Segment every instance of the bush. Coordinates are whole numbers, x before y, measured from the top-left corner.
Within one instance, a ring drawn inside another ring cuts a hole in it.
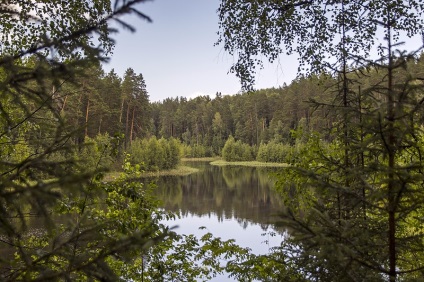
[[[164,169],[170,169],[175,168],[178,164],[180,160],[181,153],[180,152],[180,145],[178,141],[173,138],[167,140],[163,138],[162,137],[159,141],[159,145],[163,151],[164,153],[163,163],[159,166],[159,168]]]
[[[210,147],[202,145],[191,145],[183,144],[182,147],[182,155],[185,157],[190,158],[194,158],[211,157],[215,154],[213,154],[213,149]]]
[[[132,164],[136,164],[140,165],[141,169],[148,171],[154,171],[166,169],[170,169],[175,168],[178,164],[180,160],[181,154],[181,147],[180,143],[176,140],[172,138],[168,140],[163,138],[158,139],[154,136],[149,139],[137,139],[132,142],[127,152],[130,156],[130,161]]]
[[[269,162],[286,163],[290,162],[290,160],[292,156],[294,148],[287,144],[280,143],[275,141],[271,141],[267,144],[261,143],[259,148],[258,151],[256,159],[259,161],[264,162]]]
[[[85,170],[91,171],[102,170],[102,171],[110,169],[113,163],[114,159],[112,155],[112,151],[111,140],[110,136],[106,133],[97,135],[94,139],[87,137],[85,137],[83,146],[80,153],[78,158],[81,162],[81,164]]]
[[[235,140],[231,135],[227,140],[223,148],[222,153],[222,157],[223,157],[225,161],[249,161],[254,160],[254,149],[250,146],[249,145],[242,142],[240,140],[236,141]]]

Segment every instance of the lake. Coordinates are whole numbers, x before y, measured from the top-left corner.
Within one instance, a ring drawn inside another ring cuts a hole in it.
[[[213,166],[206,162],[183,162],[184,165],[198,168],[199,172],[184,176],[171,176],[161,177],[156,181],[157,185],[156,194],[161,202],[164,209],[182,214],[181,218],[174,221],[165,222],[170,226],[179,226],[175,231],[182,234],[192,234],[200,236],[209,231],[216,237],[220,237],[225,240],[234,239],[239,246],[251,248],[255,254],[266,254],[270,248],[279,245],[282,240],[282,233],[275,230],[272,223],[279,219],[275,216],[282,208],[284,204],[273,189],[273,181],[270,177],[270,173],[276,168],[258,168],[234,166]],[[220,277],[217,281],[233,281]],[[205,226],[204,230],[198,229]]]

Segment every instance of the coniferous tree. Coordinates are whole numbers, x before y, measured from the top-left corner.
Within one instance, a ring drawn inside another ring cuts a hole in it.
[[[107,132],[112,136],[122,133],[123,131],[122,125],[120,124],[121,112],[120,113],[121,105],[121,86],[122,80],[113,69],[103,77],[103,84],[102,91],[101,95],[106,102],[107,108],[105,115],[102,119],[101,133]]]
[[[336,83],[326,91],[333,93],[333,102],[315,102],[315,106],[329,112],[328,134],[325,139],[315,135],[309,136],[305,150],[301,151],[295,164],[280,177],[279,188],[288,205],[283,221],[291,228],[291,238],[285,242],[286,251],[292,255],[288,260],[297,265],[306,278],[327,281],[391,281],[419,279],[423,265],[423,233],[417,228],[415,219],[422,211],[424,198],[422,194],[422,141],[421,96],[423,92],[421,77],[415,75],[408,69],[416,54],[399,50],[402,36],[412,36],[420,33],[423,25],[422,13],[424,5],[422,1],[305,1],[285,1],[281,3],[223,0],[219,9],[221,31],[219,43],[224,43],[224,49],[238,56],[231,70],[240,77],[244,88],[251,89],[257,64],[262,65],[257,55],[262,55],[273,61],[283,52],[300,54],[300,70],[309,73],[327,73],[334,77]],[[372,48],[377,48],[380,57],[376,59],[371,57]],[[371,74],[378,74],[372,83],[364,83]],[[378,32],[384,33],[384,40],[379,41]],[[295,104],[292,109],[298,114],[299,106]],[[322,140],[331,141],[327,145]]]
[[[125,137],[126,143],[131,143],[136,138],[145,137],[149,131],[150,116],[149,97],[146,88],[146,84],[142,75],[143,74],[136,75],[133,69],[129,68],[125,72],[122,84],[122,95],[121,102],[120,121],[125,129]]]
[[[134,9],[134,5],[145,1],[130,1],[71,1],[3,1],[0,7],[2,13],[0,67],[0,129],[0,225],[2,258],[0,262],[0,280],[5,281],[32,281],[83,280],[116,281],[121,278],[115,266],[119,263],[131,261],[155,241],[164,235],[155,219],[155,207],[145,200],[147,195],[141,186],[124,180],[101,184],[93,173],[97,168],[86,169],[77,156],[81,149],[71,142],[79,128],[71,120],[65,99],[68,94],[65,84],[71,84],[85,91],[86,100],[81,99],[82,108],[86,111],[80,113],[86,123],[91,124],[94,89],[78,85],[77,77],[82,77],[84,70],[105,59],[104,55],[112,48],[110,21],[132,28],[118,18],[132,12],[149,21],[149,17]],[[130,167],[126,167],[126,171],[132,173]],[[100,47],[93,47],[95,41]]]

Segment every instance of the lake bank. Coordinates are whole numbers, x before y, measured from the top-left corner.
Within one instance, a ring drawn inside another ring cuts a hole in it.
[[[221,159],[217,157],[207,157],[203,158],[182,158],[180,162],[208,162],[214,166],[231,166],[254,167],[286,167],[289,165],[282,163],[272,163],[253,161],[243,161],[229,162]],[[140,178],[156,177],[165,176],[183,176],[199,172],[199,169],[184,165],[179,165],[177,168],[168,170],[152,171],[145,171],[140,174]],[[104,180],[109,181],[118,178],[121,172],[114,171],[106,173]]]
[[[140,173],[139,178],[159,177],[160,176],[183,176],[198,172],[199,170],[196,168],[181,165],[177,167],[178,168],[167,170],[155,171],[151,171],[147,172],[145,171]],[[104,180],[106,181],[110,181],[118,178],[122,172],[114,171],[113,172],[109,172],[105,174]]]
[[[236,166],[255,167],[287,167],[288,165],[284,163],[271,163],[255,161],[240,161],[230,162],[223,160],[215,160],[210,163],[211,165],[220,166],[228,166],[228,165],[232,166]]]
[[[202,157],[200,158],[181,158],[181,162],[189,161],[190,162],[210,162],[220,160],[222,159],[219,157]]]

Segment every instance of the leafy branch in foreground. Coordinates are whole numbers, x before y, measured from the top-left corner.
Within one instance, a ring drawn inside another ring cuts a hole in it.
[[[115,281],[119,279],[108,260],[128,260],[134,253],[128,252],[129,248],[147,249],[153,244],[167,236],[166,228],[157,224],[154,207],[147,205],[140,207],[148,199],[142,186],[135,187],[121,181],[105,184],[96,180],[97,167],[86,169],[77,156],[83,148],[75,139],[76,128],[68,123],[60,111],[61,101],[58,92],[66,84],[78,84],[77,77],[94,61],[104,60],[103,50],[109,51],[113,44],[111,33],[115,31],[109,27],[110,21],[117,20],[123,15],[134,12],[145,19],[149,19],[133,8],[144,0],[116,1],[113,10],[109,1],[24,1],[17,4],[13,1],[3,2],[0,6],[2,10],[2,36],[0,60],[0,179],[0,247],[2,251],[0,262],[0,276],[3,281],[90,280]],[[120,215],[113,205],[118,205],[125,213]],[[118,223],[117,214],[123,217],[124,222]]]
[[[422,73],[414,73],[412,69],[423,49],[422,44],[404,51],[403,40],[421,35],[424,21],[421,15],[424,9],[424,1],[384,1],[380,0],[358,1],[284,1],[277,3],[266,1],[246,1],[223,0],[218,10],[220,25],[218,44],[223,43],[225,50],[237,58],[231,70],[241,79],[243,89],[250,90],[253,86],[256,67],[262,67],[262,56],[273,63],[283,53],[299,55],[299,73],[316,74],[326,73],[335,79],[335,83],[326,90],[334,95],[331,103],[316,102],[314,106],[327,111],[327,135],[310,136],[307,148],[301,152],[292,166],[279,176],[278,188],[289,207],[282,214],[282,221],[291,231],[290,243],[284,251],[292,254],[291,260],[308,279],[327,281],[413,281],[421,279],[424,266],[424,232],[417,222],[422,215],[424,206],[422,143],[424,137],[422,111],[424,90]]]

